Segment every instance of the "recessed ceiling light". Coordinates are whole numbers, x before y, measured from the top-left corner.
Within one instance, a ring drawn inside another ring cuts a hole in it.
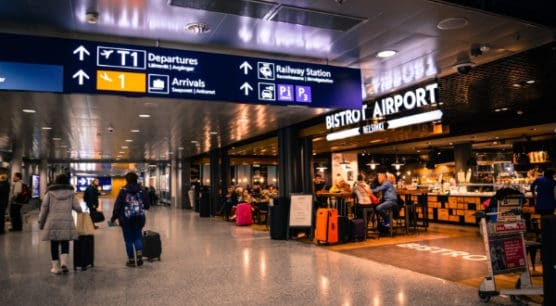
[[[87,23],[92,24],[96,24],[98,23],[98,19],[99,15],[98,12],[91,10],[92,11],[87,11],[86,15],[86,19]]]
[[[207,24],[199,22],[197,22],[188,24],[185,26],[185,30],[193,34],[202,34],[210,32],[210,28]]]
[[[125,142],[129,142],[129,143],[134,141],[131,139],[126,139]]]
[[[184,147],[180,147],[177,149],[181,150],[184,150]]]
[[[55,137],[51,139],[54,141],[59,141],[62,139],[58,137]]]
[[[441,30],[451,30],[460,29],[468,25],[468,21],[466,18],[458,17],[454,17],[452,18],[446,18],[437,23],[437,28]]]
[[[121,146],[121,149],[128,149],[128,146]]]
[[[138,116],[141,118],[149,118],[152,116],[149,114],[139,114]]]
[[[515,83],[511,85],[516,88],[520,88],[522,85],[518,83]]]
[[[528,84],[534,84],[535,82],[535,80],[529,80],[525,82]]]
[[[36,110],[32,109],[23,109],[21,110],[25,113],[36,113]]]
[[[43,129],[41,130],[51,130],[52,128],[47,126],[45,126],[41,128]]]
[[[199,143],[199,141],[193,140],[190,142],[195,144]]]
[[[219,133],[215,131],[211,131],[210,134],[212,135],[216,135]]]
[[[382,58],[387,58],[393,56],[397,54],[397,51],[393,50],[384,50],[377,53],[377,57]]]
[[[138,133],[141,131],[138,129],[132,129],[131,132],[134,133]]]

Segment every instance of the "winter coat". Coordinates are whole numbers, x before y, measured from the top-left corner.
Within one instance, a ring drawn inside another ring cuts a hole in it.
[[[140,185],[136,184],[128,184],[121,189],[115,202],[111,219],[111,222],[113,222],[117,219],[121,227],[122,226],[133,226],[138,225],[143,228],[146,220],[144,215],[140,217],[136,217],[132,219],[125,218],[125,214],[126,198],[127,193],[135,194],[140,192],[143,203],[144,210],[148,210],[150,207],[150,202],[148,192],[141,187]]]
[[[82,210],[79,200],[76,197],[72,185],[51,185],[48,189],[42,202],[39,217],[39,227],[42,231],[41,236],[42,241],[55,240],[77,240],[78,236],[72,213],[72,209],[81,214]]]

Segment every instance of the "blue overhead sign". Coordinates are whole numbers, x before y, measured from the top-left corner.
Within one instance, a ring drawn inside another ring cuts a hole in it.
[[[49,73],[44,69],[39,78],[63,85],[63,90],[58,89],[30,86],[19,88],[3,87],[0,82],[0,89],[17,89],[35,91],[54,91],[66,93],[112,94],[222,101],[278,105],[301,105],[314,107],[355,109],[361,107],[362,102],[361,77],[358,69],[275,60],[171,49],[136,46],[66,39],[0,34],[1,45],[10,47],[0,48],[0,60],[4,63],[21,63],[61,68],[63,73]],[[29,72],[24,69],[15,73],[24,79]],[[0,65],[0,79],[6,70]]]
[[[0,61],[0,90],[16,90],[33,91],[56,92],[63,92],[63,67],[58,65],[29,64],[25,63],[5,62]]]

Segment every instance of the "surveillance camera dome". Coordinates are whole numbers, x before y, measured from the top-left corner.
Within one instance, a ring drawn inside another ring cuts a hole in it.
[[[471,71],[472,67],[472,63],[468,62],[466,62],[464,63],[456,64],[455,67],[456,68],[458,73],[461,74],[467,74]]]

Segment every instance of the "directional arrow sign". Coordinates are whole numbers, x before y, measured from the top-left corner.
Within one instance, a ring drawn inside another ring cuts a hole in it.
[[[244,95],[247,96],[249,95],[249,91],[254,89],[252,87],[249,83],[245,82],[241,85],[240,90],[244,90]]]
[[[86,48],[83,46],[81,45],[73,51],[73,54],[79,54],[79,60],[82,61],[84,60],[84,56],[86,55],[90,55],[90,54]]]
[[[83,85],[84,78],[89,79],[89,77],[83,70],[79,70],[79,71],[75,73],[72,77],[73,79],[78,78],[78,81],[79,85]]]
[[[247,75],[249,70],[253,69],[252,68],[252,66],[246,61],[245,61],[238,67],[241,69],[242,69],[244,74]]]

